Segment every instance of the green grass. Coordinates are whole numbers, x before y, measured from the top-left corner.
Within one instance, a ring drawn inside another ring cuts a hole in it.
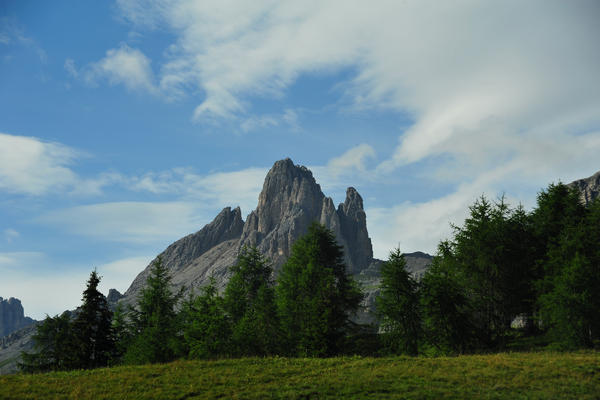
[[[322,359],[257,358],[209,361],[177,361],[169,364],[138,366],[126,366],[88,371],[78,371],[31,375],[0,376],[0,399],[199,399],[208,398],[261,399],[278,398],[295,399],[330,398],[361,399],[396,398],[409,399],[470,398],[495,399],[600,399],[600,353],[592,352],[554,353],[538,352],[431,358],[392,357],[382,358],[353,357]]]

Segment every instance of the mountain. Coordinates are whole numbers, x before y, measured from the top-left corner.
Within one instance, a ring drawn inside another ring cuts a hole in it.
[[[39,322],[35,321],[32,324],[13,332],[6,336],[0,338],[0,375],[17,372],[18,368],[18,363],[21,358],[21,353],[24,351],[30,351],[33,347],[34,342],[32,338],[36,331]]]
[[[293,243],[306,232],[308,227],[313,221],[317,221],[333,231],[340,245],[344,247],[346,264],[350,273],[358,274],[379,260],[374,260],[371,241],[368,234],[362,196],[352,187],[347,188],[345,201],[336,208],[331,198],[325,196],[309,169],[296,165],[289,158],[275,163],[266,176],[256,207],[243,221],[240,208],[225,207],[212,221],[200,230],[173,243],[159,255],[170,272],[175,288],[184,286],[189,290],[207,284],[210,276],[214,276],[220,289],[225,286],[228,278],[228,268],[235,263],[240,249],[246,246],[256,246],[272,263],[276,274],[290,254]],[[125,293],[122,301],[130,304],[134,302],[148,275],[152,263],[138,275]]]
[[[599,196],[600,192],[600,171],[589,177],[574,181],[568,184],[567,186],[575,188],[579,190],[582,203],[587,205]]]
[[[5,336],[23,327],[30,325],[35,322],[33,319],[24,316],[24,310],[20,300],[12,297],[6,300],[0,297],[0,338]]]

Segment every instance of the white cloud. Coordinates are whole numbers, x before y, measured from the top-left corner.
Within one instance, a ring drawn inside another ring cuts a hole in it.
[[[38,252],[13,252],[9,253],[0,253],[0,273],[2,277],[0,281],[0,291],[3,297],[12,297],[19,298],[22,302],[26,315],[36,319],[43,319],[45,314],[54,315],[68,309],[72,309],[78,305],[81,297],[81,293],[85,285],[86,271],[60,270],[55,263],[51,263],[49,259],[45,254]],[[53,265],[52,269],[39,267]],[[50,288],[61,288],[61,290],[55,290]]]
[[[113,261],[103,264],[97,266],[98,273],[101,277],[101,281],[98,289],[107,296],[109,289],[113,288],[118,290],[122,294],[126,291],[137,275],[154,259],[155,255],[150,256],[141,256],[129,257]]]
[[[10,253],[0,253],[0,274],[3,278],[0,282],[0,293],[4,297],[14,297],[21,300],[26,315],[39,320],[44,318],[46,314],[51,315],[59,314],[68,309],[72,310],[81,304],[81,296],[91,271],[95,266],[101,278],[99,290],[107,296],[109,288],[115,288],[122,293],[126,290],[137,274],[147,266],[154,256],[141,256],[129,257],[86,268],[76,267],[59,262],[40,252],[12,252]]]
[[[310,166],[309,168],[313,173],[317,181],[322,187],[325,193],[336,192],[349,186],[358,186],[363,182],[375,179],[374,170],[368,167],[368,161],[376,159],[376,152],[370,145],[363,143],[351,148],[339,156],[332,158],[323,166]]]
[[[493,198],[502,191],[517,196],[524,193],[529,204],[535,191],[558,178],[568,181],[594,173],[598,168],[594,162],[600,149],[600,79],[600,57],[595,38],[600,36],[597,18],[600,7],[597,2],[526,1],[480,2],[467,0],[448,3],[428,1],[382,1],[375,4],[357,1],[299,2],[258,1],[233,7],[228,2],[184,1],[155,2],[145,9],[138,0],[120,0],[123,12],[132,22],[147,26],[170,27],[178,37],[160,76],[163,86],[185,91],[186,85],[201,89],[206,96],[195,112],[196,119],[234,117],[248,112],[250,97],[280,98],[299,75],[350,68],[357,70],[355,79],[342,88],[345,98],[357,108],[376,108],[410,113],[416,123],[405,132],[399,132],[399,143],[391,157],[380,164],[376,171],[370,171],[364,160],[375,158],[366,146],[322,168],[313,168],[320,181],[332,186],[344,181],[339,172],[350,168],[356,176],[390,177],[406,166],[424,160],[436,160],[427,176],[430,185],[446,181],[458,187],[455,192],[420,203],[404,203],[388,209],[368,210],[377,255],[384,256],[399,241],[411,250],[434,250],[438,241],[449,234],[448,221],[461,223],[468,205],[482,192]]]
[[[10,243],[14,241],[16,239],[20,237],[20,233],[17,231],[11,228],[6,228],[8,229],[4,229],[3,234],[4,237],[6,242]]]
[[[241,123],[240,127],[243,132],[248,132],[263,129],[270,127],[274,127],[279,125],[279,121],[275,117],[271,116],[251,116]]]
[[[80,206],[49,212],[36,219],[37,222],[58,226],[73,234],[82,235],[102,240],[131,243],[154,243],[176,239],[197,229],[203,218],[199,217],[198,207],[192,203],[180,202],[118,202],[102,203]]]
[[[336,176],[348,171],[355,170],[361,172],[367,172],[366,161],[371,158],[375,158],[376,154],[374,149],[369,145],[364,143],[350,149],[343,154],[330,160],[327,164],[326,168],[330,170],[332,174]]]
[[[81,154],[75,150],[59,143],[45,142],[33,137],[16,136],[0,133],[0,190],[10,193],[15,193],[39,195],[73,185],[78,180],[76,175],[68,166]]]
[[[9,45],[20,44],[34,51],[43,65],[47,60],[47,55],[44,49],[43,49],[32,39],[26,36],[23,28],[14,17],[0,17],[0,44]]]
[[[300,130],[299,118],[298,111],[291,109],[285,109],[283,113],[279,114],[259,115],[252,115],[242,120],[240,124],[240,129],[244,132],[259,131],[271,127],[284,127],[292,131],[296,131]]]
[[[105,172],[89,178],[82,178],[71,167],[77,160],[87,155],[80,151],[60,143],[44,141],[38,138],[0,133],[0,190],[8,193],[40,196],[54,193],[66,193],[83,196],[92,196],[101,194],[104,187],[117,184],[125,185],[127,178],[116,172]]]
[[[66,71],[70,76],[74,78],[78,78],[79,74],[79,72],[76,67],[75,64],[74,60],[70,58],[67,58],[64,63],[64,67]]]
[[[187,201],[202,201],[202,207],[213,209],[226,206],[240,206],[243,212],[248,212],[256,207],[257,201],[267,170],[266,168],[249,168],[237,171],[227,172],[215,172],[204,175],[197,174],[190,169],[182,168],[178,168],[158,173],[148,173],[139,177],[134,177],[129,180],[128,186],[134,190],[148,191],[157,194],[169,193],[179,196]]]
[[[172,93],[199,89],[206,95],[194,114],[196,119],[236,118],[249,112],[249,99],[254,97],[281,98],[298,76],[350,68],[356,71],[355,78],[341,87],[345,98],[359,108],[381,108],[411,113],[416,123],[401,135],[397,150],[379,166],[378,171],[382,175],[408,164],[434,157],[442,157],[440,171],[472,180],[506,162],[520,163],[526,168],[540,169],[536,149],[547,145],[559,150],[582,134],[596,135],[600,121],[600,82],[597,78],[600,58],[594,38],[600,36],[600,27],[595,18],[600,8],[595,1],[568,2],[554,1],[509,1],[492,3],[467,0],[443,4],[431,1],[381,1],[374,5],[359,1],[291,2],[256,1],[243,5],[217,1],[159,1],[119,0],[118,4],[127,19],[143,28],[171,29],[177,38],[168,51],[168,58],[161,68],[161,89]],[[268,116],[245,117],[244,130],[279,124],[279,119]],[[547,158],[548,163],[561,162],[566,153],[558,150]],[[522,146],[523,142],[537,145]]]
[[[151,66],[151,61],[138,49],[132,48],[123,43],[119,48],[111,49],[106,52],[106,56],[100,60],[90,64],[85,67],[82,74],[86,82],[90,84],[95,84],[102,79],[107,79],[110,85],[122,84],[129,90],[140,90],[152,93],[156,93],[157,89],[154,84],[154,75]],[[68,72],[74,71],[74,65],[68,58],[65,62],[65,67]]]

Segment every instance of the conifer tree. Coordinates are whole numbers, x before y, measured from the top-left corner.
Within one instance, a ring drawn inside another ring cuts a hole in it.
[[[398,248],[390,253],[388,260],[384,262],[381,268],[381,278],[380,293],[377,298],[377,310],[381,320],[381,328],[389,351],[397,354],[401,353],[413,355],[417,355],[421,331],[421,316],[419,306],[418,284],[406,269],[406,262],[404,256]]]
[[[255,355],[266,355],[275,353],[279,337],[279,324],[275,302],[274,284],[272,275],[273,271],[270,265],[263,255],[255,248],[244,247],[238,256],[237,263],[230,268],[233,273],[226,287],[224,295],[224,306],[232,321],[233,341],[237,354],[246,356]]]
[[[308,228],[308,233],[297,240],[293,245],[291,255],[283,266],[278,281],[277,292],[277,302],[284,338],[284,345],[290,355],[309,356],[327,356],[335,354],[340,350],[348,325],[350,315],[356,311],[362,298],[362,294],[355,281],[347,273],[343,258],[343,248],[337,244],[334,234],[322,225],[315,223]]]
[[[191,298],[185,301],[182,309],[184,324],[184,335],[189,357],[194,358],[212,358],[228,356],[232,355],[231,332],[231,321],[224,309],[223,304],[223,300],[218,294],[214,279],[212,276],[208,285],[201,288],[201,294],[195,298]]]
[[[41,372],[65,370],[76,368],[77,362],[74,351],[71,316],[70,312],[67,311],[59,315],[52,317],[48,316],[37,326],[36,333],[32,336],[33,344],[33,353],[21,352],[22,360],[18,367],[25,372]]]
[[[165,362],[173,360],[180,353],[182,341],[181,330],[176,309],[178,303],[182,296],[183,289],[174,295],[171,291],[171,277],[160,256],[153,263],[145,286],[139,294],[137,308],[130,309],[130,314],[134,331],[134,336],[124,356],[124,362],[135,364]]]
[[[108,303],[105,296],[97,290],[100,278],[95,270],[91,272],[85,291],[83,293],[82,304],[79,309],[77,316],[73,322],[73,332],[75,348],[75,352],[77,359],[77,367],[85,369],[94,368],[108,365],[109,360],[113,357],[115,349],[115,343],[112,326],[112,312],[109,308]]]
[[[420,282],[420,299],[425,341],[428,345],[434,348],[436,354],[463,353],[468,351],[473,341],[474,331],[470,318],[473,312],[464,289],[463,280],[460,276],[461,272],[456,266],[450,245],[446,240],[438,245],[438,254],[434,258],[431,265]]]

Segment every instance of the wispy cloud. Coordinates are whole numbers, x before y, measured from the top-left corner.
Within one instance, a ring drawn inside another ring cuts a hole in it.
[[[0,190],[12,193],[18,193],[36,195],[44,194],[50,191],[72,186],[77,180],[77,176],[69,167],[81,153],[60,143],[46,142],[33,137],[17,136],[0,133]]]
[[[278,127],[282,127],[292,131],[300,131],[300,125],[298,111],[291,109],[285,109],[282,114],[252,115],[245,118],[241,118],[240,129],[244,132],[261,131],[269,128]]]
[[[108,49],[104,58],[85,66],[82,70],[78,71],[75,67],[74,61],[70,59],[65,60],[65,68],[70,75],[76,77],[81,76],[85,82],[92,85],[96,85],[101,80],[107,80],[110,85],[124,85],[128,90],[137,91],[144,91],[154,94],[158,92],[158,88],[154,84],[155,79],[151,66],[151,60],[138,49],[131,48],[126,44],[121,44],[118,48]]]
[[[202,220],[198,215],[197,206],[191,203],[176,201],[174,202],[120,202],[100,203],[69,208],[49,212],[37,218],[36,222],[60,227],[73,234],[91,237],[102,240],[129,243],[154,243],[177,238],[197,230]]]
[[[3,230],[3,235],[6,242],[11,243],[15,240],[20,237],[20,233],[17,231],[11,228],[8,228]]]
[[[45,50],[38,45],[36,41],[26,35],[24,30],[15,18],[7,17],[0,17],[0,44],[8,46],[11,45],[19,45],[24,46],[34,51],[42,64],[47,63],[47,54]]]
[[[26,315],[39,320],[44,318],[46,314],[51,315],[59,314],[68,309],[72,310],[81,304],[81,297],[91,270],[96,268],[102,278],[99,288],[106,296],[110,288],[115,288],[123,293],[137,274],[145,268],[155,255],[139,256],[128,257],[85,267],[70,265],[53,259],[45,253],[37,252],[14,252],[0,253],[0,273],[3,278],[0,282],[0,291],[3,297],[18,297],[22,302]],[[58,290],[49,290],[49,288],[61,288]]]
[[[149,173],[139,177],[117,176],[126,187],[132,190],[152,193],[157,195],[166,194],[177,200],[172,201],[120,202],[98,203],[61,209],[48,212],[36,218],[34,222],[54,226],[71,234],[82,235],[105,241],[140,244],[161,243],[172,241],[197,230],[212,220],[218,211],[227,206],[235,207],[240,206],[244,212],[248,213],[256,207],[258,197],[267,169],[251,168],[238,171],[226,172],[217,172],[205,175],[194,174],[191,170],[181,169],[159,173]],[[113,183],[117,178],[109,178]]]

